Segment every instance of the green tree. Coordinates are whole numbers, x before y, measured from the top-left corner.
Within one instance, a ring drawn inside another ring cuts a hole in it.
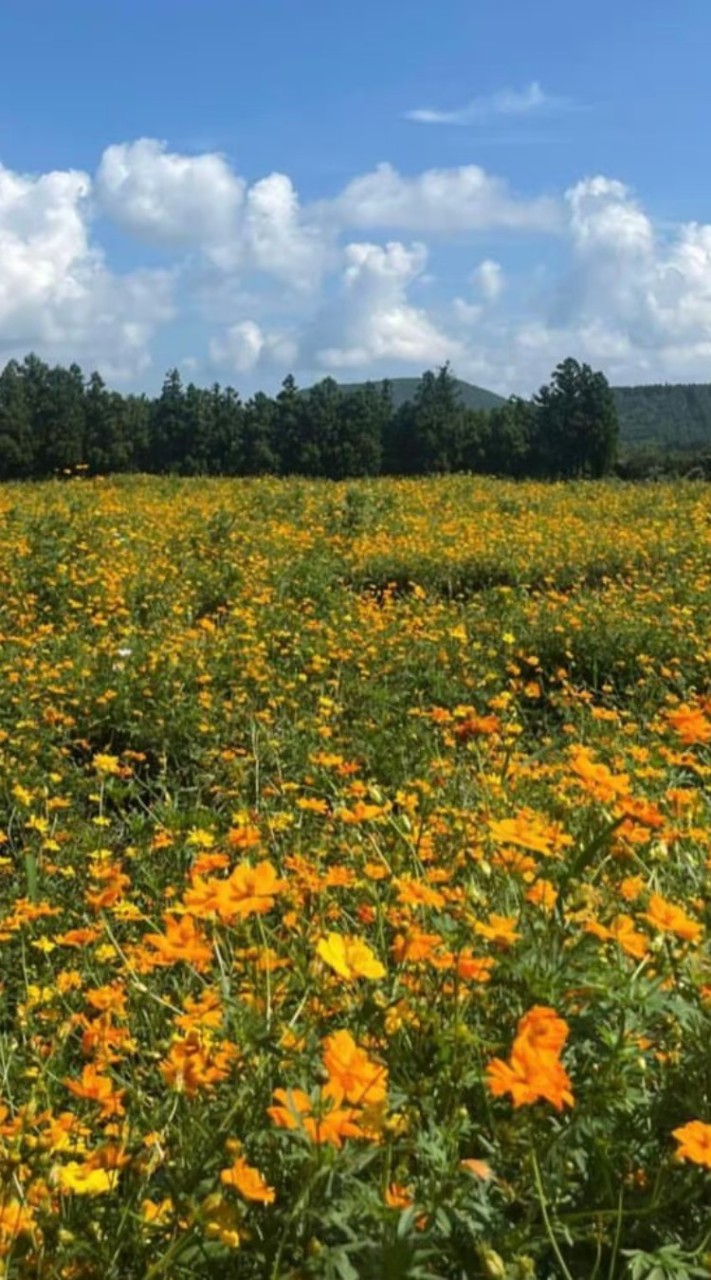
[[[90,375],[85,394],[85,460],[91,474],[108,474],[130,470],[134,461],[134,451],[137,441],[131,429],[127,407],[129,398],[108,390],[100,375],[96,371]]]
[[[531,402],[518,397],[511,397],[506,403],[486,413],[483,433],[483,462],[482,469],[486,474],[505,475],[519,478],[531,473],[532,467],[532,445],[534,430],[534,410]]]
[[[184,407],[183,432],[180,444],[178,466],[182,475],[208,475],[216,470],[215,443],[213,436],[213,412],[214,408],[211,392],[198,388],[192,381],[185,390]]]
[[[558,365],[548,386],[543,386],[535,399],[534,464],[539,472],[549,477],[603,476],[612,469],[616,457],[619,431],[615,399],[604,374],[592,370],[590,366],[569,358]]]
[[[160,395],[153,405],[147,464],[150,470],[160,472],[179,471],[184,456],[187,431],[185,396],[179,371],[172,368],[165,377]]]
[[[299,472],[307,476],[334,476],[341,473],[340,443],[343,423],[342,418],[343,393],[333,377],[328,377],[315,384],[305,395],[305,404],[302,420]]]
[[[47,371],[43,391],[38,403],[33,425],[38,448],[40,473],[47,474],[72,470],[84,461],[86,429],[84,377],[78,365],[73,364],[67,369],[57,366]]]
[[[386,467],[389,472],[407,474],[445,473],[460,470],[464,463],[465,437],[465,412],[455,380],[448,363],[435,372],[427,371],[422,375],[413,400],[405,402],[394,416],[386,445]]]
[[[289,373],[282,383],[281,389],[276,398],[275,433],[274,447],[278,457],[279,470],[283,475],[299,474],[303,468],[304,429],[306,416],[308,411],[308,395],[299,391],[293,375]]]
[[[244,409],[237,391],[229,386],[223,389],[216,382],[210,390],[211,411],[210,426],[210,459],[212,473],[222,475],[239,474],[242,469],[243,435],[244,427]]]
[[[30,402],[20,367],[16,360],[11,360],[0,374],[0,479],[16,479],[33,475],[35,459]]]
[[[377,384],[369,382],[362,387],[341,395],[340,428],[337,441],[330,460],[329,474],[336,478],[376,475],[380,473],[383,453],[383,442],[392,413],[391,391],[389,383]]]
[[[251,475],[269,474],[278,472],[279,460],[275,445],[276,433],[277,409],[276,401],[262,392],[258,392],[245,405],[240,473]]]

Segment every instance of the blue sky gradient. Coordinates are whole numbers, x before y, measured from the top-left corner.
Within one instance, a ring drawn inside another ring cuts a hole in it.
[[[709,167],[711,9],[705,0],[630,0],[573,5],[562,0],[420,3],[326,0],[201,1],[4,0],[0,15],[0,363],[31,348],[48,358],[100,368],[115,385],[153,390],[170,364],[198,381],[231,381],[243,391],[275,387],[290,368],[305,382],[327,374],[340,378],[411,374],[450,357],[457,373],[500,391],[530,393],[567,353],[589,360],[617,382],[711,380],[711,179]]]

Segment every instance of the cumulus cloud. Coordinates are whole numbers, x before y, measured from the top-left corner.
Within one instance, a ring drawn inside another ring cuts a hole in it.
[[[447,125],[471,125],[495,116],[512,117],[522,117],[544,110],[548,112],[570,109],[572,104],[565,98],[551,96],[545,92],[537,81],[533,81],[522,90],[503,89],[491,95],[478,97],[460,107],[450,110],[430,108],[418,108],[405,113],[406,118],[417,123]]]
[[[194,246],[222,244],[233,236],[238,212],[243,202],[246,184],[233,171],[221,155],[212,153],[190,156],[168,152],[165,143],[152,138],[143,138],[132,142],[109,146],[104,152],[97,172],[96,189],[97,198],[107,215],[128,232],[163,246]]]
[[[328,247],[318,229],[304,221],[297,193],[289,177],[280,173],[274,173],[256,183],[248,190],[243,220],[233,243],[215,255],[216,261],[226,266],[241,266],[262,271],[303,290],[318,285],[326,265]]]
[[[439,331],[424,309],[413,306],[407,298],[408,286],[423,273],[427,260],[427,250],[422,243],[408,246],[394,240],[383,246],[371,243],[351,243],[345,249],[345,266],[337,301],[320,319],[317,331],[327,332],[332,340],[316,351],[318,363],[328,369],[363,368],[374,362],[383,361],[438,364],[459,353],[460,343]]]
[[[628,188],[620,182],[599,176],[579,182],[567,192],[574,263],[563,288],[558,315],[566,323],[572,322],[585,331],[612,334],[620,349],[655,352],[664,360],[673,351],[675,361],[684,355],[693,362],[698,348],[706,356],[711,336],[711,226],[694,223],[682,225],[671,239],[661,240],[652,222]]]
[[[17,174],[0,165],[0,357],[22,356],[30,347],[56,360],[87,359],[115,378],[130,377],[150,363],[149,345],[155,327],[171,314],[172,276],[167,272],[136,272],[118,277],[106,267],[102,252],[89,238],[91,179],[79,171],[57,171],[35,177]]]
[[[559,203],[547,196],[528,200],[514,196],[505,181],[489,174],[477,165],[427,170],[413,177],[402,176],[391,164],[381,163],[375,170],[353,179],[330,205],[329,212],[345,225],[365,229],[394,227],[416,233],[451,233],[501,228],[510,230],[548,232],[559,230],[561,223]]]
[[[683,224],[670,234],[661,235],[648,214],[626,184],[602,175],[578,181],[566,194],[567,230],[570,258],[561,278],[536,295],[527,315],[486,317],[486,310],[455,300],[455,311],[461,324],[477,322],[476,341],[468,343],[461,372],[488,382],[495,388],[528,392],[544,380],[558,361],[570,353],[603,369],[614,383],[696,379],[707,380],[711,366],[711,225],[695,223]]]
[[[220,336],[211,338],[209,345],[209,357],[212,365],[233,373],[248,373],[259,367],[286,369],[294,363],[298,354],[297,346],[288,336],[275,333],[266,333],[254,320],[246,320],[227,327]]]
[[[201,252],[219,271],[231,273],[263,272],[302,290],[318,284],[325,264],[325,241],[316,228],[305,225],[297,194],[288,175],[273,173],[249,187],[223,156],[213,152],[192,156],[167,151],[166,143],[147,138],[111,146],[104,151],[97,175],[97,197],[104,212],[127,232],[166,249],[183,248]]]
[[[459,373],[498,390],[530,392],[567,353],[592,362],[616,382],[708,378],[711,365],[711,225],[693,222],[662,231],[625,183],[607,176],[584,177],[558,199],[518,197],[503,180],[474,165],[403,175],[388,163],[355,177],[334,197],[304,206],[290,177],[274,172],[249,185],[219,154],[179,155],[153,139],[107,147],[95,182],[81,170],[24,175],[0,166],[0,361],[34,348],[46,358],[98,367],[113,380],[135,381],[150,363],[153,335],[177,313],[220,328],[202,340],[214,368],[268,383],[275,372],[340,370],[377,375],[454,360]],[[427,273],[428,253],[467,254],[457,234],[510,231],[529,239],[528,261],[517,252],[517,275],[502,258],[485,255],[469,276],[470,294],[452,298],[438,272]],[[102,224],[92,220],[97,207],[135,236],[163,247],[169,256],[167,269],[113,272],[97,239]],[[536,238],[542,232],[556,234],[555,271],[541,263]]]

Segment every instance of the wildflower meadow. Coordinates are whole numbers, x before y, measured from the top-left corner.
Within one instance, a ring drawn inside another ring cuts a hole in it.
[[[246,1280],[672,1280],[711,1275],[711,824],[711,492],[705,484],[519,483],[462,477],[331,482],[126,477],[3,486],[0,503],[0,1268],[21,1280],[173,1280],[237,1276]]]

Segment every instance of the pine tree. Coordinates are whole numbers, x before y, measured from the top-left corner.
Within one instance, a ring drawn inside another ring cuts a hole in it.
[[[186,426],[185,395],[178,369],[172,369],[165,377],[160,396],[153,403],[147,463],[149,470],[160,472],[179,471],[183,458],[186,440]]]
[[[33,476],[35,462],[35,454],[32,427],[31,409],[21,369],[17,362],[12,359],[0,374],[0,479],[17,479]]]
[[[535,465],[542,474],[553,477],[601,476],[610,471],[615,461],[618,438],[617,412],[614,397],[604,375],[569,357],[558,365],[548,386],[543,386],[534,401],[535,411]]]
[[[278,457],[275,445],[277,408],[276,401],[261,392],[257,392],[255,396],[250,399],[245,407],[241,457],[242,474],[255,475],[275,473],[278,469]]]

